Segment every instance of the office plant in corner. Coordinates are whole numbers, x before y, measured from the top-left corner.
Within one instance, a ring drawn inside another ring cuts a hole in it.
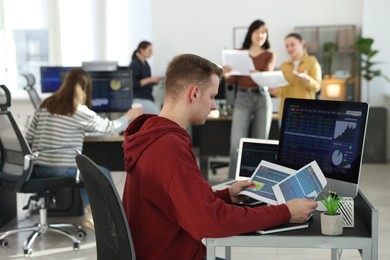
[[[380,50],[373,49],[374,39],[361,37],[357,39],[354,47],[357,55],[359,56],[360,64],[356,70],[360,75],[362,80],[366,81],[367,95],[367,101],[370,105],[370,110],[365,141],[363,162],[376,163],[385,163],[387,160],[387,109],[383,106],[377,106],[373,107],[370,103],[370,95],[372,86],[371,81],[375,78],[383,77],[387,81],[386,84],[390,84],[390,79],[385,75],[383,75],[381,70],[375,67],[381,62],[373,61],[377,56]]]
[[[342,203],[341,197],[338,196],[336,192],[330,191],[328,197],[324,196],[323,200],[320,202],[326,207],[326,211],[321,213],[321,230],[322,234],[327,235],[341,235],[343,232],[343,218],[342,214],[337,211],[341,207]]]
[[[382,74],[381,70],[375,68],[375,64],[376,66],[379,62],[372,61],[380,51],[372,48],[373,43],[375,39],[369,38],[360,37],[356,42],[354,47],[356,52],[360,59],[361,63],[357,70],[357,71],[366,82],[367,84],[367,100],[370,104],[370,84],[371,80],[377,77],[382,77],[386,79],[390,84],[390,79],[385,75]]]

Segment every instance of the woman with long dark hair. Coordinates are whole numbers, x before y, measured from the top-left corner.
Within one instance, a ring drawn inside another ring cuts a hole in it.
[[[231,137],[230,151],[229,178],[234,180],[237,160],[239,142],[241,137],[249,137],[267,139],[269,134],[272,120],[272,103],[270,95],[266,86],[259,86],[252,80],[250,76],[232,76],[227,78],[227,82],[236,85],[237,89],[232,122]],[[274,68],[276,56],[270,49],[270,45],[268,37],[268,30],[266,24],[260,20],[255,20],[249,27],[242,46],[241,50],[248,50],[250,57],[253,61],[256,71],[272,71]],[[231,71],[230,67],[225,66],[223,69],[225,74]],[[251,133],[249,133],[250,125],[251,123]]]
[[[83,143],[86,132],[99,132],[105,134],[112,134],[122,132],[134,118],[142,114],[142,108],[129,109],[121,118],[112,121],[101,117],[91,110],[92,98],[92,83],[90,77],[87,72],[78,68],[68,72],[60,88],[52,95],[44,100],[35,113],[26,134],[26,139],[30,144],[33,152],[40,151],[39,155],[36,159],[33,171],[33,177],[76,176],[77,168],[75,157],[77,153],[82,151]],[[82,199],[88,213],[91,211],[86,191],[83,187],[80,191]],[[93,229],[93,221],[89,218],[89,227]],[[103,172],[110,176],[108,169],[102,168]]]

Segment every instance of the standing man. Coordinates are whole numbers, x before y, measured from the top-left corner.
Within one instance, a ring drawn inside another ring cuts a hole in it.
[[[207,237],[225,237],[267,228],[290,222],[297,223],[304,222],[315,209],[318,202],[305,199],[296,199],[281,205],[252,208],[233,205],[243,199],[237,196],[241,189],[252,183],[244,181],[236,183],[228,189],[214,192],[202,175],[192,150],[192,141],[186,130],[192,124],[198,125],[204,124],[210,111],[216,109],[215,97],[218,93],[219,78],[222,74],[222,70],[212,62],[193,54],[185,54],[175,57],[169,64],[166,74],[166,94],[163,108],[159,116],[145,115],[138,117],[125,131],[124,151],[127,175],[123,197],[123,203],[132,233],[137,259],[203,259],[206,253],[205,248],[200,239]]]

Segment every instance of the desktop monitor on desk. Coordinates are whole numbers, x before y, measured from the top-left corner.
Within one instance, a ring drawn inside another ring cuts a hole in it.
[[[364,142],[368,112],[368,103],[316,100],[287,98],[284,103],[284,108],[281,126],[277,159],[279,164],[296,169],[300,168],[314,160],[316,160],[327,179],[328,183],[324,189],[324,193],[330,190],[337,192],[340,196],[353,197],[357,196],[360,174]],[[318,197],[322,199],[322,195]]]
[[[42,66],[41,68],[40,66],[41,86],[41,92],[44,93],[52,93],[56,91],[61,85],[65,77],[68,72],[76,67],[51,66],[50,66]]]
[[[91,78],[93,87],[92,92],[92,109],[96,112],[102,112],[106,113],[115,112],[125,112],[131,107],[132,103],[133,97],[132,74],[130,70],[116,70],[114,71],[92,71],[88,72]]]
[[[93,88],[92,89],[92,109],[96,112],[108,113],[115,112],[125,112],[131,107],[133,98],[132,73],[130,69],[119,69],[121,70],[107,71],[87,71],[91,78]],[[67,73],[77,67],[71,67],[52,66],[48,67],[41,67],[41,77],[42,93],[53,93],[59,89]]]

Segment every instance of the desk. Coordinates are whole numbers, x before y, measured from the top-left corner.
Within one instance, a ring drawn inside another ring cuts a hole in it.
[[[308,229],[297,230],[266,235],[252,234],[243,235],[224,238],[206,238],[207,256],[207,260],[215,259],[215,251],[216,247],[225,247],[226,258],[231,260],[231,247],[270,247],[293,248],[308,248],[331,249],[331,260],[339,259],[338,254],[339,249],[359,249],[363,260],[378,260],[378,210],[374,208],[360,190],[355,200],[355,210],[354,214],[355,228],[344,228],[342,236],[327,236],[321,235],[320,218],[320,213],[316,212]]]
[[[112,171],[124,171],[124,156],[123,151],[122,144],[124,140],[124,136],[118,135],[111,136],[98,136],[100,137],[92,136],[86,136],[84,140],[83,153],[90,158],[97,164],[105,167]]]

